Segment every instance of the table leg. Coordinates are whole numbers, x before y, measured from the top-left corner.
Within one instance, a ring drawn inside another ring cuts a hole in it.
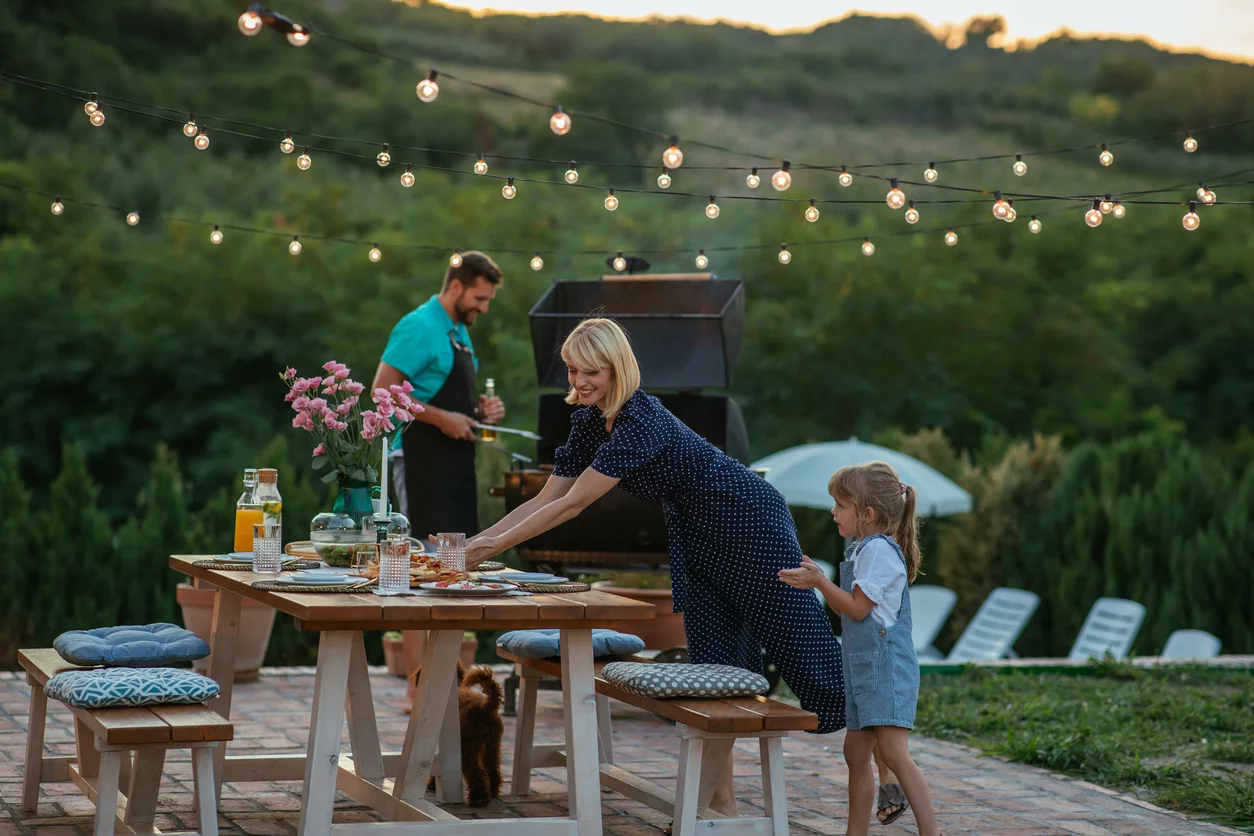
[[[348,679],[347,713],[350,743],[356,775],[373,783],[382,785],[385,775],[365,651],[363,634],[355,631],[351,650]]]
[[[447,684],[456,680],[456,666],[463,634],[461,630],[452,631],[433,631],[432,638],[426,644],[423,666],[416,689],[414,704],[407,729],[400,765],[395,780],[393,795],[410,803],[423,800],[434,761],[436,748],[453,691]],[[460,776],[460,763],[454,773]]]
[[[307,747],[303,795],[298,830],[299,836],[328,836],[331,832],[332,814],[337,782],[340,745],[344,724],[350,663],[354,638],[361,635],[350,631],[328,631],[320,636],[309,739]]]
[[[440,766],[440,776],[437,780],[437,800],[442,803],[462,803],[464,799],[462,772],[462,760],[460,730],[460,711],[458,697],[458,684],[455,674],[450,681],[450,691],[445,710],[444,720],[439,733],[437,760]]]
[[[226,719],[230,719],[237,646],[242,599],[240,594],[217,589],[215,599],[210,641],[211,654],[208,663],[208,676],[219,684],[220,692],[219,696],[208,702],[208,707]],[[214,748],[214,777],[215,797],[220,803],[227,746],[223,745]]]
[[[565,629],[561,631],[563,697],[565,712],[565,741],[567,749],[568,788],[570,817],[576,820],[578,836],[601,836],[602,827],[600,780],[597,745],[598,738],[591,629]]]

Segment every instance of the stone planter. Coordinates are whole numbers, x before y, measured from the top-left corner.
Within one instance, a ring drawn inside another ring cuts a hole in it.
[[[686,647],[686,639],[682,613],[674,613],[672,593],[670,589],[641,589],[618,586],[611,580],[593,582],[594,589],[654,605],[654,618],[650,620],[634,620],[624,625],[623,632],[639,636],[645,643],[647,649],[663,650]]]
[[[274,622],[276,610],[246,597],[242,601],[234,680],[240,682],[255,680],[264,661]],[[206,641],[210,641],[214,603],[216,590],[211,588],[200,588],[187,584],[178,584],[175,598],[182,608],[184,627]],[[194,671],[207,674],[208,658],[193,662]]]

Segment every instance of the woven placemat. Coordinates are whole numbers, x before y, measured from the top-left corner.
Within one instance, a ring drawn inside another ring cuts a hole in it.
[[[195,560],[192,565],[199,568],[228,571],[252,572],[252,563],[220,562],[213,559]],[[293,560],[282,563],[283,570],[303,570],[320,568],[321,564],[317,561],[307,560]]]
[[[505,570],[507,567],[503,563],[495,561],[485,561],[479,565],[475,571],[482,572],[497,572]]]
[[[373,586],[358,586],[354,584],[349,584],[337,586],[323,586],[290,584],[267,580],[252,582],[251,587],[259,590],[292,593],[370,593]]]
[[[591,590],[590,584],[579,582],[569,582],[561,584],[540,584],[518,583],[517,586],[526,591],[537,593],[567,593],[586,592]]]

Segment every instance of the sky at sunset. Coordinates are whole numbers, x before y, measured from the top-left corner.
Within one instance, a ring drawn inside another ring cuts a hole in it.
[[[1026,39],[1032,42],[1065,27],[1079,35],[1143,36],[1159,44],[1186,51],[1200,51],[1254,62],[1254,0],[1189,0],[1180,3],[1167,0],[1015,0],[1011,2],[991,0],[862,0],[855,4],[809,0],[557,0],[493,0],[487,3],[446,1],[448,5],[479,10],[489,9],[507,12],[538,13],[578,12],[622,18],[642,18],[654,15],[712,20],[720,18],[780,31],[808,28],[855,11],[877,14],[917,16],[933,27],[960,23],[975,15],[999,14],[1008,22],[1007,42]]]

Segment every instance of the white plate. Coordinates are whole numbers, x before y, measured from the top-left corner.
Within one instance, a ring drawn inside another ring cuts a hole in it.
[[[254,556],[252,552],[233,552],[218,558],[221,562],[235,563],[251,563]]]
[[[503,572],[499,573],[480,574],[479,580],[490,581],[500,581],[512,583],[537,583],[554,584],[567,582],[567,578],[545,573]]]
[[[495,588],[483,586],[471,589],[461,589],[449,587],[439,587],[436,582],[422,583],[419,588],[432,593],[460,596],[480,596],[501,595],[514,590],[515,586],[502,584]]]
[[[569,579],[565,577],[555,576],[543,581],[523,581],[530,585],[537,585],[541,586],[548,585],[561,585],[569,582]]]
[[[342,585],[360,580],[343,574],[319,573],[302,573],[278,579],[282,582],[305,586],[312,586]]]

